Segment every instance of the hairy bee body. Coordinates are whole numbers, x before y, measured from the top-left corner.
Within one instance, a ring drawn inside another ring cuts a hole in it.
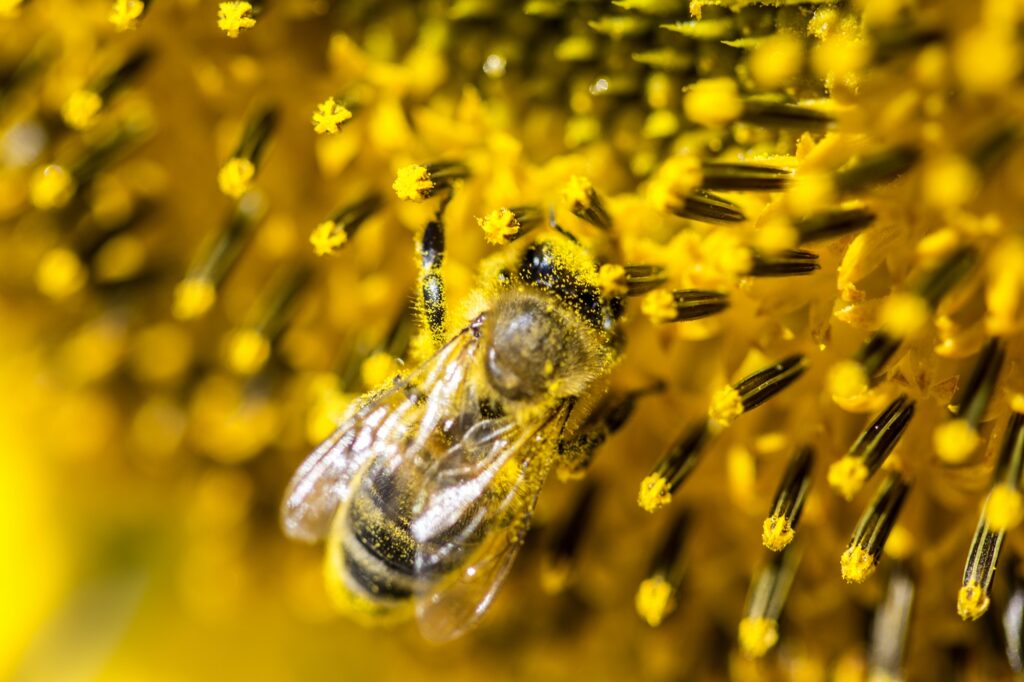
[[[470,323],[422,365],[367,402],[303,464],[293,480],[283,510],[284,529],[294,537],[313,541],[327,535],[327,574],[333,597],[345,610],[369,620],[395,620],[415,612],[426,635],[445,640],[473,624],[490,602],[524,536],[538,491],[558,456],[558,441],[573,405],[613,364],[617,356],[616,326],[621,306],[603,299],[591,279],[596,268],[578,245],[558,240],[530,244],[490,264],[480,309]]]

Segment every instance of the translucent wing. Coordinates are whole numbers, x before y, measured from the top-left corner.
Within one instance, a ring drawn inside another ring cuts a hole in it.
[[[417,545],[415,571],[422,587],[417,595],[417,618],[423,636],[438,642],[453,639],[475,625],[485,612],[509,570],[528,530],[536,499],[551,464],[551,445],[561,424],[556,414],[549,414],[538,423],[521,425],[512,418],[483,420],[467,431],[463,438],[435,463],[418,498],[410,528]]]
[[[336,510],[348,498],[359,473],[371,459],[382,457],[387,461],[400,461],[404,456],[415,457],[449,413],[453,403],[461,402],[466,378],[478,345],[478,321],[457,336],[422,365],[391,387],[374,396],[351,416],[302,463],[287,487],[281,510],[281,525],[288,537],[312,543],[327,536]]]

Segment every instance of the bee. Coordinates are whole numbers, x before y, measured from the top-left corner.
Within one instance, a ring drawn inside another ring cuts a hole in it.
[[[455,638],[476,624],[493,599],[524,540],[539,491],[550,471],[586,454],[563,444],[588,441],[565,434],[571,411],[609,372],[621,354],[623,298],[603,295],[597,281],[597,262],[571,235],[555,233],[527,244],[516,242],[483,263],[479,285],[464,326],[441,345],[430,358],[367,399],[301,465],[288,486],[282,508],[282,524],[287,536],[310,543],[326,538],[326,569],[329,588],[338,605],[361,621],[384,622],[415,617],[424,637],[438,642]],[[439,276],[444,244],[441,217],[429,223],[421,236],[420,308],[432,338],[446,339],[444,288]],[[601,427],[582,420],[580,429]]]

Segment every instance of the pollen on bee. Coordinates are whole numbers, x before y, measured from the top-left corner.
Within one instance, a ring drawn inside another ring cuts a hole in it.
[[[255,9],[251,2],[241,1],[219,2],[217,26],[230,38],[237,38],[242,31],[250,29],[256,25],[256,20],[254,15]]]

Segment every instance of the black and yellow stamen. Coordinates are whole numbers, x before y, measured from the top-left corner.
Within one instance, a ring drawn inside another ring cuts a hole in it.
[[[790,129],[814,132],[824,131],[832,125],[834,120],[828,113],[809,107],[794,104],[748,99],[743,102],[743,108],[738,120],[751,124],[767,128],[780,129]]]
[[[317,255],[323,256],[337,253],[345,246],[364,222],[377,211],[382,202],[379,195],[373,194],[352,204],[347,205],[341,208],[327,220],[318,224],[311,234],[309,240]]]
[[[757,251],[753,252],[753,258],[750,269],[747,274],[753,277],[782,277],[808,275],[820,269],[817,254],[803,250],[787,249],[775,254],[763,254]]]
[[[630,297],[642,295],[655,290],[667,281],[664,269],[659,265],[632,264],[624,266],[612,263],[607,263],[600,266],[597,274],[599,287],[604,295],[610,297],[618,297],[623,296]]]
[[[248,192],[259,169],[260,162],[267,143],[276,126],[278,115],[275,108],[267,108],[258,111],[248,120],[236,150],[221,168],[218,174],[218,184],[223,194],[236,199]]]
[[[725,191],[776,191],[784,189],[793,174],[789,169],[764,165],[738,163],[706,162],[702,164],[702,178],[701,187],[708,190]]]
[[[682,552],[689,520],[685,513],[680,513],[671,523],[661,543],[653,557],[647,575],[638,587],[634,600],[635,611],[651,627],[657,627],[676,609],[678,602],[677,596],[686,572],[686,565]]]
[[[601,197],[588,178],[573,175],[563,189],[562,194],[563,200],[573,214],[583,220],[603,230],[611,229],[612,221],[604,206]]]
[[[1007,424],[994,473],[990,490],[984,506],[984,518],[988,527],[995,531],[1008,531],[1018,526],[1024,517],[1024,496],[1021,478],[1024,467],[1024,414],[1016,411],[1012,411]]]
[[[916,589],[915,581],[908,567],[902,563],[896,563],[892,568],[884,599],[875,611],[872,624],[869,654],[869,672],[871,680],[896,680],[903,679],[903,669]]]
[[[913,146],[897,146],[892,148],[859,157],[835,172],[833,180],[836,191],[841,194],[860,192],[873,186],[890,182],[901,176],[913,167],[920,157],[920,152]]]
[[[883,410],[858,437],[846,455],[829,466],[827,478],[830,485],[846,500],[850,500],[859,492],[870,477],[879,469],[898,442],[914,414],[915,403],[905,395],[900,395]]]
[[[1024,674],[1024,576],[1021,572],[1022,566],[1019,559],[1014,561],[1012,573],[1012,586],[1001,619],[1006,647],[1006,654],[1011,669],[1018,676]]]
[[[876,217],[875,213],[863,207],[828,210],[819,212],[795,221],[793,225],[798,236],[798,244],[830,239],[864,229],[873,223]]]
[[[309,279],[310,273],[302,267],[281,273],[271,281],[266,289],[260,293],[248,315],[248,322],[230,332],[226,342],[226,358],[229,368],[240,375],[253,375],[260,371],[269,359],[273,345],[286,327],[294,311],[295,303]]]
[[[999,377],[1005,354],[1005,344],[1000,338],[993,338],[984,346],[967,382],[949,405],[950,419],[936,428],[933,433],[933,446],[939,459],[948,464],[959,464],[967,460],[980,444],[979,426]]]
[[[746,656],[753,658],[761,658],[776,645],[779,639],[779,621],[799,565],[800,549],[794,545],[778,553],[771,553],[752,579],[746,601],[743,617],[739,624],[738,637],[740,648]]]
[[[414,202],[422,202],[444,190],[451,189],[455,183],[468,177],[470,171],[464,164],[456,162],[437,162],[424,165],[414,164],[400,168],[392,186],[399,199]]]
[[[672,495],[692,472],[700,461],[700,456],[711,435],[708,422],[704,421],[688,429],[659,460],[651,472],[641,483],[638,499],[639,506],[649,512],[653,512],[671,502]]]
[[[200,247],[184,278],[176,285],[173,296],[172,313],[178,319],[185,320],[198,318],[206,314],[216,301],[218,289],[236,263],[251,239],[256,224],[262,219],[265,209],[262,202],[251,195],[238,204],[224,228],[211,234]]]
[[[769,515],[763,522],[762,541],[765,547],[776,552],[781,551],[791,543],[795,536],[796,530],[812,480],[811,476],[815,451],[809,446],[803,446],[792,457],[776,491]]]
[[[123,62],[114,68],[97,75],[82,88],[73,92],[65,102],[61,110],[62,118],[67,126],[76,130],[83,130],[92,126],[96,121],[97,117],[110,98],[118,90],[126,85],[143,69],[150,57],[148,51],[140,50],[131,55]]]
[[[570,586],[575,576],[575,563],[579,546],[593,517],[593,509],[597,491],[597,486],[591,483],[586,485],[573,505],[569,514],[551,533],[543,551],[540,570],[540,579],[543,590],[548,594],[558,594]]]
[[[887,540],[897,519],[909,489],[909,483],[898,473],[892,472],[880,485],[873,499],[862,515],[847,547],[841,557],[841,573],[844,580],[850,583],[860,583],[867,579],[875,570]]]
[[[741,222],[746,219],[740,207],[727,199],[703,190],[697,190],[678,198],[667,207],[669,211],[681,217],[697,221],[711,223],[732,223]]]
[[[991,589],[1006,532],[991,528],[986,521],[986,514],[983,513],[980,518],[969,550],[960,588],[957,597],[957,613],[964,621],[976,620],[986,613],[991,603]]]
[[[783,390],[803,374],[807,367],[806,358],[800,354],[795,354],[757,371],[745,377],[736,384],[726,386],[715,393],[712,397],[708,412],[709,420],[714,427],[720,429],[729,426],[739,416],[756,408]]]
[[[485,241],[490,244],[500,246],[511,242],[523,236],[542,223],[543,214],[540,208],[533,206],[519,206],[517,207],[496,209],[482,218],[477,218],[477,222],[484,234]]]
[[[729,296],[722,292],[689,289],[668,291],[659,289],[651,292],[643,299],[641,308],[644,315],[656,323],[661,324],[696,320],[718,314],[729,307]]]

